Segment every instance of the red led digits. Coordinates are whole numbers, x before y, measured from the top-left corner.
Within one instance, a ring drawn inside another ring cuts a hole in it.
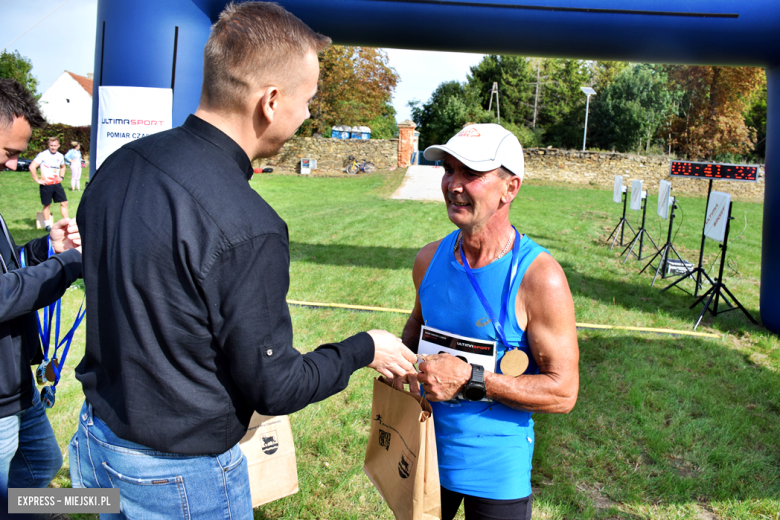
[[[758,174],[758,167],[750,165],[740,165],[683,161],[672,161],[670,167],[670,176],[687,176],[701,178],[710,178],[728,180],[734,180],[756,182]]]

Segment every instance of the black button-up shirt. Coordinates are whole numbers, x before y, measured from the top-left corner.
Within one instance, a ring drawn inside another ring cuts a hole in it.
[[[32,406],[33,381],[30,363],[33,358],[42,358],[37,321],[35,311],[55,302],[81,274],[81,254],[74,248],[48,259],[48,241],[46,236],[28,242],[24,247],[27,268],[21,269],[20,252],[22,248],[15,244],[4,220],[0,217],[0,418],[12,415]],[[52,332],[51,341],[55,339]]]
[[[76,217],[83,240],[84,279],[87,296],[87,335],[85,356],[75,372],[96,414],[121,438],[165,452],[183,454],[215,454],[227,451],[244,435],[253,409],[266,415],[289,414],[346,388],[351,373],[373,361],[373,340],[364,332],[339,343],[327,344],[303,356],[293,348],[293,334],[286,296],[289,286],[289,244],[286,224],[248,184],[253,172],[247,154],[223,132],[193,115],[182,126],[132,142],[108,157],[86,188]]]

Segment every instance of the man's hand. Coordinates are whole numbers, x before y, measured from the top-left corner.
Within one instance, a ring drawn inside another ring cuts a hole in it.
[[[81,253],[81,238],[79,233],[77,224],[75,219],[61,219],[53,225],[50,233],[50,237],[53,249],[58,254],[64,251],[75,248]]]
[[[399,390],[406,391],[405,385],[409,385],[408,391],[415,395],[421,395],[417,372],[413,371],[408,373],[404,376],[394,378],[394,379],[384,381],[388,384]],[[419,358],[423,356],[418,356]]]
[[[404,377],[411,372],[415,372],[414,364],[416,361],[416,356],[395,335],[383,330],[372,330],[367,332],[374,339],[375,352],[373,362],[367,366],[376,370],[389,379],[396,377]]]
[[[29,168],[33,181],[41,185],[43,185],[43,179],[38,177],[37,172],[38,163],[34,162],[30,164]]]
[[[449,354],[446,353],[426,356],[426,360],[420,363],[417,378],[422,385],[428,401],[447,401],[455,397],[470,378],[472,369],[471,365]]]

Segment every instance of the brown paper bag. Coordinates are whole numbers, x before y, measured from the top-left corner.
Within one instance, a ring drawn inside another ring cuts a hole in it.
[[[441,519],[440,487],[434,425],[431,407],[427,400],[405,391],[400,391],[375,379],[374,384],[370,435],[363,469],[394,513],[397,520],[428,520]]]
[[[239,443],[241,449],[247,459],[251,492],[252,508],[294,494],[298,492],[298,479],[294,445],[290,423],[288,416],[265,416],[254,412],[245,436]]]

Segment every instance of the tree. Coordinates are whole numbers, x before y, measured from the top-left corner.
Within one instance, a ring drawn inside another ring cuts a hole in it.
[[[320,76],[318,86],[318,93],[312,102],[310,110],[312,115],[301,128],[299,135],[323,134],[329,131],[332,126],[339,124],[354,126],[366,125],[376,118],[386,117],[387,108],[399,78],[397,72],[388,65],[389,61],[385,50],[367,47],[354,47],[333,45],[323,52],[320,58]]]
[[[0,78],[8,78],[13,79],[28,89],[32,94],[36,94],[38,84],[38,80],[31,74],[32,64],[28,58],[22,56],[16,51],[12,53],[4,52],[0,55]]]
[[[382,113],[378,115],[368,122],[367,126],[372,129],[371,136],[374,139],[390,139],[398,136],[398,127],[396,121],[396,111],[391,103],[385,103]]]
[[[646,64],[639,64],[623,70],[606,87],[599,91],[592,101],[592,111],[590,121],[593,129],[591,142],[601,148],[614,148],[622,152],[634,150],[644,143],[646,150],[673,113],[674,106],[679,102],[680,92],[668,87],[668,77],[662,67]]]
[[[752,150],[756,141],[756,131],[746,126],[744,116],[750,106],[753,95],[763,84],[765,78],[763,69],[748,67],[692,66],[668,66],[669,75],[675,84],[685,92],[677,114],[671,121],[673,142],[680,151],[690,158],[712,160],[716,155],[748,153]]]
[[[586,97],[579,87],[592,85],[592,73],[584,61],[569,59],[548,59],[543,61],[541,74],[548,77],[540,94],[540,106],[537,124],[542,126],[545,130],[545,142],[556,147],[576,148],[581,143],[584,125]]]
[[[432,94],[430,99],[424,105],[416,100],[409,102],[412,112],[412,118],[419,128],[420,134],[420,150],[432,145],[444,143],[466,124],[470,122],[476,123],[495,122],[495,115],[488,112],[481,107],[477,93],[458,81],[449,81],[440,84]]]
[[[593,71],[593,87],[599,94],[610,86],[622,72],[629,67],[629,63],[617,61],[598,61],[593,63],[592,67]]]
[[[751,106],[745,118],[745,123],[748,127],[756,131],[756,136],[755,153],[756,155],[764,160],[766,151],[766,134],[767,112],[767,90],[766,79],[764,78],[763,86],[758,89],[754,94]]]
[[[487,110],[490,105],[491,90],[494,82],[498,82],[501,122],[517,125],[530,124],[533,119],[534,71],[526,58],[520,56],[502,55],[487,55],[477,65],[470,68],[471,73],[467,80],[468,87],[474,91],[482,107]],[[492,110],[496,111],[494,99]]]

